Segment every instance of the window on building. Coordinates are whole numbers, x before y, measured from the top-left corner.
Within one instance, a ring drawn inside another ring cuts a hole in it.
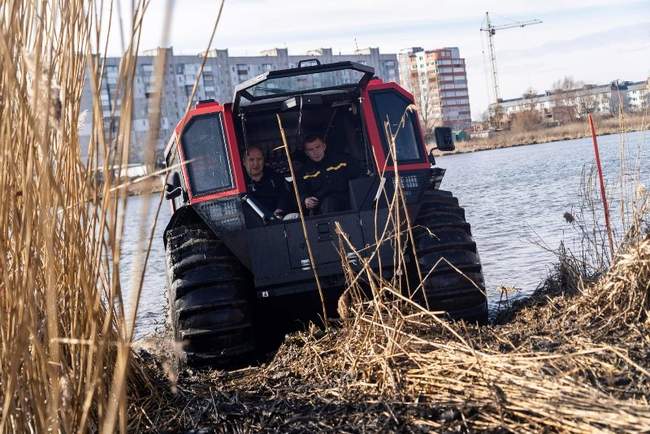
[[[214,77],[211,73],[209,74],[205,74],[203,75],[203,79],[205,86],[214,84]]]
[[[237,73],[240,75],[246,75],[248,74],[249,68],[247,64],[238,64],[236,65]]]

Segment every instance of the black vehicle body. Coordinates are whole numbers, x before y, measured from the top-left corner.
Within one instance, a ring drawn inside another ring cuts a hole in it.
[[[272,219],[271,214],[257,205],[246,187],[242,157],[249,146],[261,147],[265,151],[267,164],[284,176],[289,176],[288,163],[281,139],[276,114],[282,119],[293,158],[300,165],[302,139],[308,131],[325,137],[329,149],[355,159],[362,168],[364,175],[349,182],[350,207],[347,211],[306,217],[305,221],[320,280],[330,301],[336,299],[345,285],[335,225],[337,221],[357,250],[376,244],[375,227],[383,227],[388,211],[381,190],[391,195],[396,171],[403,187],[410,220],[424,227],[440,227],[446,235],[433,246],[423,247],[420,263],[425,268],[444,256],[474,282],[471,286],[451,274],[456,272],[443,266],[438,279],[432,278],[430,308],[447,310],[451,317],[481,322],[487,320],[487,308],[480,262],[463,210],[451,193],[438,190],[445,171],[430,164],[416,110],[411,110],[413,96],[395,83],[385,83],[373,76],[373,68],[349,62],[331,64],[307,66],[279,71],[271,71],[237,86],[232,103],[222,105],[213,101],[201,102],[180,121],[165,151],[166,162],[171,171],[166,193],[174,212],[165,234],[170,282],[170,299],[172,318],[177,338],[190,341],[188,352],[201,360],[226,361],[254,348],[254,331],[230,333],[229,327],[247,328],[260,318],[274,317],[274,306],[287,306],[284,301],[301,296],[312,297],[316,294],[316,286],[300,219],[285,221]],[[373,265],[388,274],[392,272],[393,250],[387,245],[381,247]],[[384,126],[386,119],[392,131],[397,131],[397,172],[390,157]],[[238,281],[237,295],[223,298],[216,295],[221,285],[231,285],[229,279]],[[228,271],[222,280],[216,263],[223,259],[239,271]],[[197,247],[190,234],[191,230],[199,230],[205,247]],[[451,133],[442,128],[436,133],[449,139]],[[219,321],[209,316],[216,310]],[[196,276],[212,272],[211,278]]]

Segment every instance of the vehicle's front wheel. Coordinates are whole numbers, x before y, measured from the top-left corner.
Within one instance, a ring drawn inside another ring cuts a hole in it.
[[[251,314],[250,278],[247,272],[222,242],[206,227],[194,225],[190,226],[178,226],[167,231],[166,236],[166,251],[169,288],[169,304],[172,329],[176,340],[182,343],[189,364],[233,365],[247,358],[254,352],[253,330]]]
[[[415,248],[423,278],[422,292],[431,311],[443,310],[453,319],[459,319],[484,324],[488,322],[487,298],[485,294],[485,287],[481,264],[475,243],[471,233],[470,225],[466,222],[464,209],[459,206],[458,201],[450,192],[438,190],[424,192],[419,213],[414,223]]]

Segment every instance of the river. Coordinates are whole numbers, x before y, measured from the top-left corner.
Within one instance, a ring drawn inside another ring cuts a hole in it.
[[[592,142],[589,138],[447,156],[437,158],[437,166],[448,169],[441,188],[453,191],[466,211],[467,220],[471,223],[483,264],[490,305],[493,309],[501,296],[500,287],[514,287],[520,290],[516,295],[520,297],[531,293],[546,276],[557,258],[554,254],[541,246],[540,241],[550,249],[556,249],[564,239],[570,246],[576,232],[563,216],[565,212],[575,213],[581,201],[581,185],[583,169],[593,167],[594,157]],[[609,197],[614,198],[620,197],[620,173],[627,181],[639,173],[642,184],[650,185],[650,130],[622,135],[599,136],[601,158]],[[137,324],[137,336],[142,337],[164,326],[166,306],[164,247],[162,241],[164,226],[170,218],[170,211],[166,203],[162,207],[141,294]],[[126,228],[122,245],[121,276],[127,297],[138,249],[138,231],[142,223],[149,231],[154,220],[158,195],[129,197],[126,213]],[[613,199],[611,215],[615,225],[620,221],[617,204]],[[150,210],[146,215],[142,213],[146,201],[150,201]]]

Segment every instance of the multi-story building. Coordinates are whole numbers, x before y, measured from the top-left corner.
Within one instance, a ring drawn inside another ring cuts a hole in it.
[[[650,76],[646,81],[644,81],[628,84],[626,93],[628,108],[630,112],[641,112],[650,110]]]
[[[616,81],[602,85],[586,85],[576,89],[557,91],[547,91],[542,94],[526,95],[520,98],[501,100],[499,105],[505,121],[517,113],[535,110],[541,114],[547,119],[561,123],[582,118],[588,113],[598,113],[602,115],[614,115],[620,112],[641,112],[650,108],[650,77],[647,81],[634,82],[626,81]]]
[[[398,54],[400,70],[401,84],[412,92],[418,105],[422,120],[428,129],[437,126],[447,126],[458,131],[468,131],[471,127],[471,117],[465,59],[460,57],[459,49],[455,47],[427,50],[420,47],[414,47],[402,51]]]
[[[374,67],[377,76],[387,81],[399,81],[397,55],[380,53],[378,47],[359,50],[352,54],[333,54],[331,47],[313,50],[304,55],[289,55],[287,48],[265,50],[258,56],[230,56],[227,49],[216,49],[208,52],[206,62],[192,103],[211,98],[221,102],[231,102],[235,86],[244,81],[270,70],[296,67],[301,60],[314,58],[324,63],[352,61]],[[157,150],[161,149],[185,110],[203,59],[203,53],[196,55],[174,55],[172,48],[147,51],[138,57],[134,78],[130,161],[142,161],[144,145],[152,128],[149,124],[150,111],[154,89],[154,68],[157,53],[165,52],[164,78],[162,94],[160,129],[155,141]],[[119,57],[108,57],[105,62],[100,98],[106,138],[116,137],[122,102],[117,96],[119,91]],[[90,92],[90,76],[87,76],[81,106],[89,115],[92,111],[92,96]],[[80,139],[86,153],[91,130],[89,121],[80,127]]]

